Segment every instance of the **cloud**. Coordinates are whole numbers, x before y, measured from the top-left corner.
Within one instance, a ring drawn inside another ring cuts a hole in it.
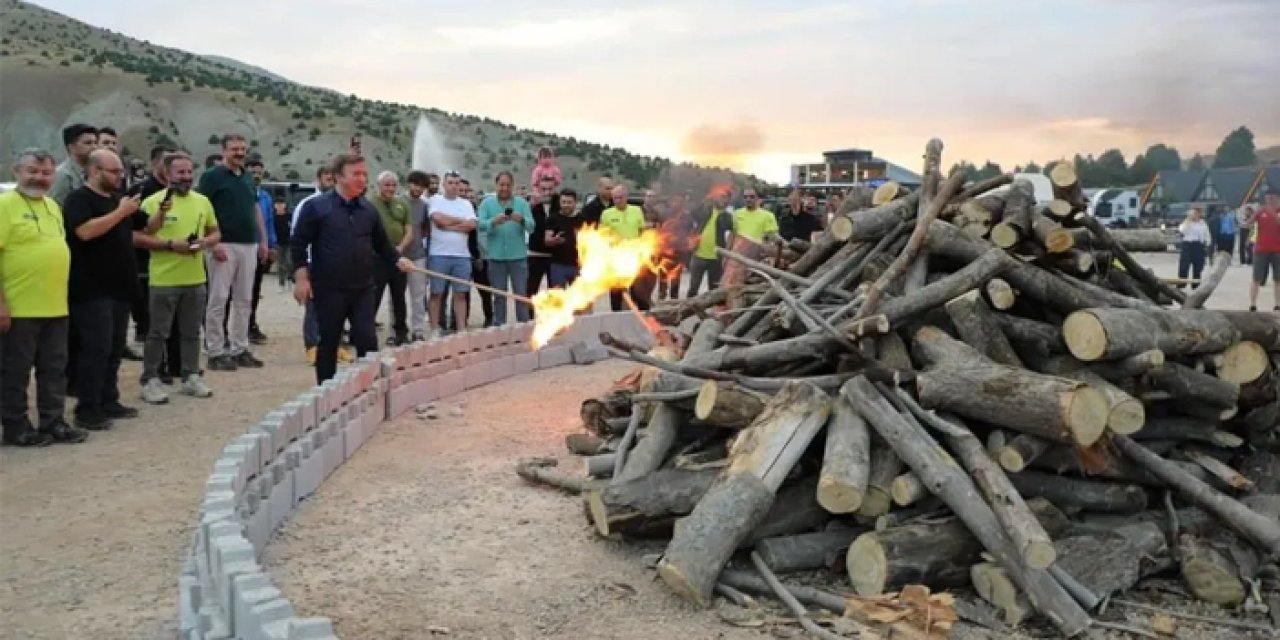
[[[707,123],[697,125],[686,133],[681,142],[680,151],[692,160],[714,166],[737,168],[744,168],[752,156],[765,149],[765,136],[758,126],[750,121],[729,124]]]

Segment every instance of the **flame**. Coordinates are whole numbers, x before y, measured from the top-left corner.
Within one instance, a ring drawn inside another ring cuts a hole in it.
[[[575,312],[590,308],[599,297],[617,289],[627,289],[645,269],[661,273],[662,266],[654,262],[662,244],[660,233],[654,230],[646,230],[636,239],[622,239],[610,229],[587,226],[577,232],[577,248],[579,256],[580,272],[576,280],[567,288],[545,290],[535,295],[532,300],[535,311],[535,325],[531,341],[533,348],[538,349],[574,322]]]

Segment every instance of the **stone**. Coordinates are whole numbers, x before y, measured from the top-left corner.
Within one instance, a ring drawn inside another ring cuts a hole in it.
[[[572,356],[568,347],[564,346],[548,346],[536,352],[538,359],[538,369],[547,369],[572,363]]]
[[[342,438],[344,445],[344,460],[349,458],[364,444],[364,433],[363,424],[358,413],[353,416],[349,415],[348,420],[342,432],[343,434]]]
[[[604,360],[610,357],[608,351],[602,344],[597,341],[589,342],[578,341],[570,343],[569,347],[572,360],[574,364],[585,365]]]
[[[259,475],[264,464],[268,461],[270,456],[266,456],[264,444],[265,438],[264,434],[256,432],[250,432],[237,437],[233,442],[238,445],[244,447],[248,450],[246,472],[249,477]]]
[[[268,500],[270,513],[269,518],[269,525],[270,531],[274,532],[292,510],[294,503],[294,472],[286,469],[283,463],[277,467],[280,471],[281,477],[272,488]]]
[[[439,397],[444,398],[455,395],[463,390],[464,381],[463,374],[459,371],[449,371],[438,377],[440,386]]]
[[[255,628],[255,635],[248,636],[243,640],[287,640],[288,621],[293,617],[294,611],[290,602],[282,597],[257,603],[249,609],[251,623]]]
[[[294,618],[289,621],[288,627],[289,631],[288,640],[337,640],[331,621],[327,618],[312,617],[310,618]]]

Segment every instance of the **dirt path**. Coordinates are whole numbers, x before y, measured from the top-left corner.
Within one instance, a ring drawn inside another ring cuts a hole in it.
[[[698,639],[760,638],[760,632],[726,626],[712,613],[695,611],[676,599],[641,563],[642,547],[602,542],[588,529],[578,498],[525,484],[512,471],[520,457],[551,454],[564,457],[563,434],[579,431],[579,400],[600,391],[632,367],[608,360],[588,367],[567,367],[511,379],[440,402],[441,419],[424,422],[410,416],[387,425],[287,521],[268,548],[265,562],[277,583],[302,614],[333,616],[339,635],[350,638],[413,639],[429,637],[432,626],[449,628],[449,638]],[[459,399],[465,403],[465,417],[448,415]],[[576,472],[580,460],[567,461]]]

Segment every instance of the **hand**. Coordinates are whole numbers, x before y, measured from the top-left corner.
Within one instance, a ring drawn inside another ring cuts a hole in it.
[[[396,263],[397,268],[402,272],[407,273],[414,271],[415,265],[413,261],[402,256]]]
[[[227,252],[224,246],[218,245],[212,249],[212,254],[215,261],[220,262],[226,262],[228,258]]]
[[[511,217],[505,214],[500,215],[495,217],[492,224],[499,225],[509,222]]]
[[[6,304],[0,300],[0,333],[7,333],[11,325],[11,319],[9,311]]]
[[[193,249],[185,242],[175,242],[171,243],[171,251],[180,255],[191,255],[200,249]]]
[[[519,224],[524,224],[524,219],[522,215],[518,213],[514,213],[507,217],[511,221],[513,221]]]
[[[304,305],[311,299],[312,295],[311,287],[308,278],[304,276],[295,278],[293,294],[295,299],[299,305]]]
[[[158,208],[158,213],[162,214],[166,214],[172,207],[172,199],[166,199],[168,200],[163,200]]]
[[[140,203],[140,198],[136,193],[135,195],[123,198],[119,202],[117,210],[122,218],[130,217],[138,210]]]
[[[268,246],[266,242],[260,242],[258,245],[258,262],[263,263],[267,261],[269,256],[269,250]]]
[[[270,249],[268,252],[267,263],[275,263],[278,259],[278,249]]]

